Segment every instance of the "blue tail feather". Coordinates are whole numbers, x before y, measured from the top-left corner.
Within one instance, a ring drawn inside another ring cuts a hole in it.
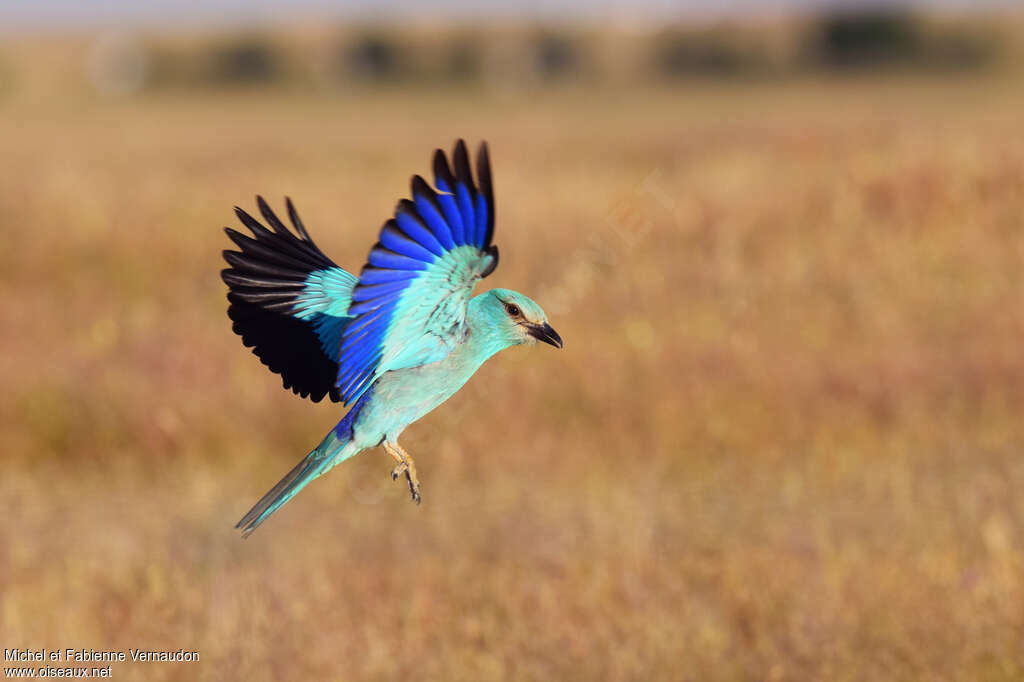
[[[354,422],[359,412],[372,395],[372,386],[326,436],[321,443],[302,460],[256,503],[236,525],[236,529],[241,529],[244,537],[248,537],[255,529],[291,499],[309,483],[340,462],[356,454],[359,451],[351,448],[345,453],[346,447],[352,440]]]

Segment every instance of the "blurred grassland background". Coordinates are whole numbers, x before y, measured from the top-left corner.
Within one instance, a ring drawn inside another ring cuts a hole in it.
[[[1024,289],[1024,76],[1019,15],[950,17],[880,12],[784,21],[638,29],[608,26],[314,27],[229,33],[7,37],[0,47],[0,442],[5,520],[0,525],[0,641],[3,647],[197,648],[199,664],[114,664],[115,678],[146,680],[571,680],[1018,680],[1024,678]],[[316,241],[342,266],[356,272],[412,173],[428,172],[430,151],[459,137],[490,142],[494,163],[501,267],[484,284],[522,290],[544,305],[567,347],[514,350],[491,360],[462,392],[403,436],[423,478],[424,504],[411,505],[384,452],[366,452],[311,486],[245,543],[231,530],[235,520],[333,425],[343,410],[291,396],[231,332],[219,270],[233,204],[252,211],[257,191],[280,210],[291,195]]]

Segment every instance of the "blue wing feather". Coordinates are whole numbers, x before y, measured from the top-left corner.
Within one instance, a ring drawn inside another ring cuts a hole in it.
[[[452,231],[442,214],[434,192],[420,176],[414,176],[412,183],[412,191],[415,208],[418,214],[446,251],[455,248],[458,244],[454,241]]]
[[[358,280],[366,285],[378,283],[391,282],[414,279],[419,273],[412,271],[383,269],[370,266],[365,266]]]
[[[489,274],[497,263],[497,250],[490,244],[493,224],[493,193],[486,145],[482,143],[477,159],[478,188],[472,174],[464,141],[458,140],[452,155],[454,174],[442,150],[434,153],[435,192],[420,175],[412,177],[412,200],[400,200],[393,219],[386,222],[353,291],[348,314],[356,317],[342,330],[336,386],[345,403],[353,401],[384,371],[435,361],[451,350],[464,323],[466,308],[475,281]]]
[[[476,230],[473,243],[479,247],[483,247],[488,228],[488,208],[486,204],[486,198],[482,195],[477,195],[476,224]]]
[[[380,243],[385,247],[394,252],[428,264],[435,260],[435,254],[400,230],[395,222],[389,221],[381,231],[380,236]]]
[[[400,229],[413,240],[438,257],[444,254],[445,249],[433,234],[416,216],[416,210],[415,205],[407,200],[402,200],[396,210],[395,221]]]
[[[466,239],[467,243],[478,244],[478,240],[475,233],[475,226],[476,224],[472,201],[469,191],[462,183],[456,186],[456,197],[462,217],[463,223],[467,230]]]
[[[457,188],[457,196],[463,217],[464,225],[468,226],[467,233],[467,243],[479,246],[481,235],[477,234],[476,198],[477,192],[470,168],[469,158],[464,145],[456,147],[453,153],[454,176]],[[477,157],[487,159],[486,149],[482,148]]]
[[[378,245],[370,254],[368,258],[368,264],[378,267],[387,269],[406,270],[425,270],[429,263],[396,253]]]
[[[453,196],[449,193],[444,193],[437,196],[438,201],[445,219],[451,229],[453,241],[460,244],[468,243],[464,230],[462,218]],[[447,190],[442,190],[442,192],[447,192]]]
[[[398,281],[396,282],[388,282],[377,284],[373,284],[361,287],[352,297],[353,303],[357,302],[372,301],[391,294],[398,294],[408,286],[408,281]]]

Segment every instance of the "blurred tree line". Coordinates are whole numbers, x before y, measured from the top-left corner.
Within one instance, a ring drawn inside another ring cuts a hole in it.
[[[300,36],[288,31],[181,38],[170,36],[101,38],[92,45],[88,68],[89,81],[98,90],[112,93],[167,88],[319,87],[332,88],[422,84],[497,85],[508,87],[579,82],[641,82],[698,79],[777,78],[803,74],[869,73],[902,70],[939,73],[979,71],[1012,61],[1003,46],[1016,42],[999,18],[979,16],[969,20],[937,20],[905,10],[839,11],[807,19],[769,24],[726,23],[714,26],[675,25],[647,31],[560,27],[462,27],[450,29],[415,30],[400,26],[374,25]],[[17,65],[0,56],[0,98],[18,82]]]

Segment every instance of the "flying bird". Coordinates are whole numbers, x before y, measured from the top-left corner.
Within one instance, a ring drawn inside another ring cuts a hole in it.
[[[220,273],[230,290],[228,312],[235,333],[295,393],[319,403],[325,396],[350,408],[321,442],[252,507],[236,526],[246,537],[310,482],[363,450],[380,446],[396,461],[391,478],[405,477],[413,501],[421,502],[421,488],[413,458],[397,442],[403,431],[456,393],[488,358],[508,347],[541,341],[561,349],[563,343],[540,306],[523,294],[499,288],[472,296],[476,282],[492,273],[498,263],[498,248],[492,244],[495,210],[488,146],[482,142],[477,153],[474,179],[465,143],[459,139],[449,160],[440,148],[433,155],[434,187],[417,174],[411,181],[411,199],[402,199],[383,227],[358,277],[336,265],[312,240],[289,198],[285,206],[294,231],[290,231],[260,196],[256,202],[267,227],[237,206],[234,212],[253,236],[225,227],[228,236],[240,250],[222,252],[230,267]]]

